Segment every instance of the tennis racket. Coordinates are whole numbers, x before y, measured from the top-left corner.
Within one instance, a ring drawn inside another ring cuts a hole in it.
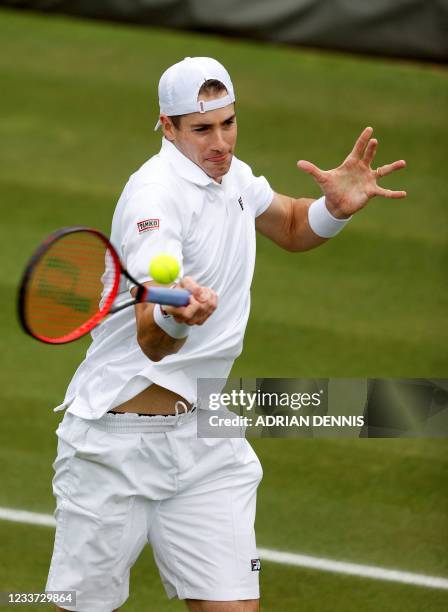
[[[71,342],[87,334],[108,315],[141,302],[149,302],[180,307],[189,305],[190,291],[157,287],[146,287],[136,281],[122,265],[115,249],[105,235],[95,229],[84,227],[67,227],[52,233],[36,250],[27,265],[20,284],[18,299],[19,319],[24,330],[36,339],[48,344],[61,344]],[[114,305],[123,275],[137,287],[136,296]]]

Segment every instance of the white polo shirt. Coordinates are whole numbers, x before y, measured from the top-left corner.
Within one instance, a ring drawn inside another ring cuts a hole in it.
[[[256,245],[255,232],[255,218],[267,209],[273,198],[273,191],[264,177],[255,177],[248,165],[234,157],[229,171],[218,184],[164,138],[160,152],[145,163],[128,181],[117,205],[112,222],[111,240],[124,264],[134,278],[140,282],[151,281],[148,268],[151,258],[163,252],[173,254],[181,263],[181,276],[189,275],[203,286],[211,287],[218,295],[218,308],[202,326],[193,326],[185,344],[178,352],[157,362],[151,361],[142,351],[137,342],[134,308],[130,307],[107,318],[92,333],[93,341],[69,385],[64,402],[56,410],[65,409],[83,418],[95,419],[139,393],[153,383],[174,391],[191,403],[197,400],[196,378],[227,378],[234,361],[241,353],[250,307],[250,289],[254,269]],[[117,300],[128,299],[130,287],[128,281],[122,280]]]

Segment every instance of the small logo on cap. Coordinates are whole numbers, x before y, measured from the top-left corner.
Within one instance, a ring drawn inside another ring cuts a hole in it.
[[[251,571],[260,571],[261,569],[261,562],[259,558],[255,559],[251,559]]]
[[[160,223],[159,219],[157,218],[153,218],[155,219],[148,219],[141,221],[137,222],[137,225],[139,234],[147,231],[159,229]]]

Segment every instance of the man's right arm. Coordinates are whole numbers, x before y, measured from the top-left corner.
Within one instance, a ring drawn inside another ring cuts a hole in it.
[[[217,307],[217,295],[212,289],[198,285],[191,277],[184,277],[177,286],[191,291],[190,304],[184,307],[163,306],[163,311],[172,318],[165,327],[166,331],[158,324],[156,320],[163,321],[160,317],[160,313],[154,313],[159,306],[148,302],[136,304],[135,309],[137,328],[137,339],[140,347],[147,357],[153,361],[159,361],[168,355],[178,352],[188,339],[189,326],[196,325],[202,325],[211,315]],[[157,285],[153,282],[147,282],[145,286]],[[135,296],[136,288],[130,292]],[[176,337],[170,335],[171,328]]]

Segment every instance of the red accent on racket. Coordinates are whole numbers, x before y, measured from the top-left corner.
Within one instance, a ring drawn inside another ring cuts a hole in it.
[[[108,315],[140,302],[151,302],[165,305],[184,306],[189,304],[190,294],[187,290],[147,287],[137,282],[122,265],[115,249],[106,236],[97,230],[85,227],[68,227],[57,231],[48,236],[35,252],[28,263],[20,284],[18,302],[19,319],[24,330],[33,337],[45,343],[61,344],[73,341],[87,334]],[[137,287],[136,297],[114,305],[120,286],[121,274]]]

